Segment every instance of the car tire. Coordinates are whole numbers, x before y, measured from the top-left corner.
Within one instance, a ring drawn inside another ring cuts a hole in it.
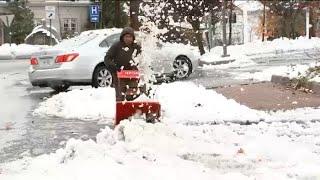
[[[176,80],[184,79],[188,77],[192,72],[192,64],[188,57],[184,56],[178,56],[173,63],[174,72],[173,73],[173,79]]]
[[[53,85],[49,87],[51,88],[56,92],[64,92],[71,86],[66,84],[65,84],[62,84],[58,85]]]
[[[101,87],[113,87],[114,85],[114,78],[112,72],[105,66],[98,66],[95,70],[93,74],[92,85],[92,86],[96,88]]]

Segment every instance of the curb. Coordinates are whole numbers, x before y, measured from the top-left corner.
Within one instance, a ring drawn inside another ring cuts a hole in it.
[[[199,62],[199,66],[208,65],[216,65],[227,64],[235,61],[235,59],[230,59],[232,60],[227,60],[219,61],[209,62],[201,61]]]

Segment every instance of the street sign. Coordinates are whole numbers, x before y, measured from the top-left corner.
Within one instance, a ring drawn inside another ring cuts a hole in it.
[[[99,5],[90,5],[89,8],[90,22],[97,23],[99,22]]]
[[[6,27],[7,25],[7,27],[11,26],[12,20],[13,22],[14,15],[1,15],[0,18],[3,22]]]
[[[50,20],[55,19],[55,6],[45,6],[46,18],[47,19],[52,19]]]

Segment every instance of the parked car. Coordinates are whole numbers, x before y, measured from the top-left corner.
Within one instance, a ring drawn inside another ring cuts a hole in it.
[[[112,85],[114,80],[110,71],[104,64],[104,57],[108,49],[115,41],[119,40],[121,29],[106,29],[102,30],[87,31],[74,38],[62,41],[61,43],[47,49],[34,53],[30,61],[31,64],[28,72],[30,81],[33,86],[50,87],[57,91],[63,91],[74,85],[91,85],[95,87],[103,87]],[[153,52],[153,49],[150,57],[155,59],[151,65],[154,71],[159,75],[167,75],[173,78],[180,79],[187,78],[198,66],[198,58],[194,55],[195,53],[184,45],[177,45],[164,43],[154,47],[156,47]]]

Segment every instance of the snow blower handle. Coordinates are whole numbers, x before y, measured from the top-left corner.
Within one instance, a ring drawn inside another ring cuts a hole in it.
[[[140,79],[140,75],[139,71],[135,70],[122,70],[118,72],[117,71],[117,75],[118,79]]]

